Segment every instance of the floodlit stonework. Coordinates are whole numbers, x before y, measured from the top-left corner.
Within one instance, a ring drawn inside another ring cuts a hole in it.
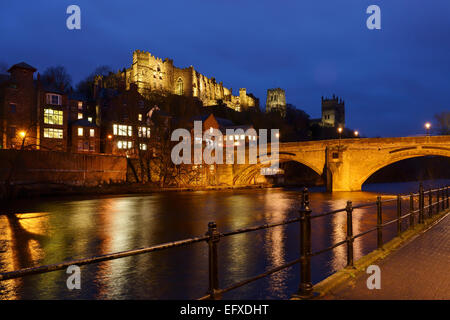
[[[279,112],[283,118],[286,116],[286,101],[285,92],[283,89],[279,88],[274,88],[276,89],[269,89],[267,90],[266,111],[267,113],[272,112]]]
[[[217,83],[214,77],[209,78],[195,70],[193,66],[185,68],[179,68],[175,67],[172,60],[167,58],[163,60],[145,51],[136,50],[133,54],[133,62],[130,68],[121,70],[117,73],[105,77],[99,76],[96,79],[96,84],[102,87],[115,88],[122,88],[129,90],[131,84],[136,84],[139,92],[143,95],[147,95],[151,92],[155,92],[169,93],[199,98],[205,106],[217,105],[221,102],[225,104],[236,111],[240,111],[258,106],[260,101],[251,94],[247,94],[246,89],[244,88],[239,89],[239,96],[234,96],[231,89],[224,87],[222,82]]]

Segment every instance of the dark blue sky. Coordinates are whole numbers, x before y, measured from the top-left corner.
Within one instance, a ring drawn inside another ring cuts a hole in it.
[[[250,1],[242,0],[108,1],[104,0],[76,1],[24,1],[0,0],[0,61],[10,65],[24,60],[42,71],[50,65],[65,65],[76,83],[100,65],[108,65],[115,69],[131,66],[132,50],[139,49],[149,51],[160,58],[171,57],[177,67],[193,66],[208,77],[213,76],[236,93],[238,88],[245,87],[265,104],[266,88],[279,87],[286,89],[287,101],[304,110],[314,118],[320,116],[320,98],[335,93],[346,100],[347,126],[359,130],[365,136],[396,136],[422,134],[424,121],[433,120],[433,114],[450,109],[450,2],[446,0],[408,0],[372,1],[360,0],[270,1],[262,0]],[[72,32],[66,28],[66,7],[71,4],[80,5],[82,15],[82,30]],[[366,8],[373,3],[381,7],[382,30],[368,30],[366,26]]]

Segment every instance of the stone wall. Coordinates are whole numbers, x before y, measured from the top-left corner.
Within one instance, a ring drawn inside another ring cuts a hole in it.
[[[118,182],[124,182],[126,179],[127,163],[125,157],[96,154],[98,155],[78,154],[74,154],[66,152],[42,151],[23,151],[10,149],[8,150],[0,150],[0,182],[3,183],[9,179],[12,184],[56,183],[72,185],[96,185],[101,183]]]

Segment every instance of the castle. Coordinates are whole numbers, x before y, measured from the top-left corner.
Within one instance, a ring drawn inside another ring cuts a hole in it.
[[[196,97],[201,100],[204,106],[210,106],[222,103],[235,110],[239,111],[259,106],[259,100],[251,94],[247,94],[246,89],[244,88],[239,89],[239,96],[234,96],[231,89],[224,87],[222,82],[217,83],[214,77],[208,78],[202,74],[195,70],[193,66],[183,69],[175,67],[172,60],[167,58],[163,60],[150,54],[149,52],[137,50],[133,52],[133,62],[131,67],[105,77],[101,76],[97,76],[95,80],[96,85],[100,87],[123,89],[129,90],[131,85],[135,84],[142,95],[145,96],[152,92],[168,93],[192,97]]]
[[[276,89],[268,89],[267,92],[266,109],[266,113],[275,112],[279,112],[283,118],[286,116],[286,101],[285,92],[283,89],[279,88],[274,88]]]
[[[328,127],[340,127],[345,128],[345,102],[341,99],[333,94],[333,96],[331,99],[323,98],[322,96],[322,117],[321,121],[323,126]]]

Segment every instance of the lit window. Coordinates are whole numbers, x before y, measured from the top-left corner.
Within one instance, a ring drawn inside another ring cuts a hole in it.
[[[83,119],[83,114],[79,112],[78,115],[78,119]]]
[[[138,121],[142,121],[142,114],[138,114]]]
[[[78,136],[83,136],[83,128],[78,128]]]
[[[122,141],[118,141],[117,145],[119,149],[122,149]]]
[[[245,135],[241,135],[240,138],[242,140],[246,139],[245,138]]]
[[[88,117],[88,121],[92,123],[92,117]]]
[[[146,127],[139,127],[138,130],[138,135],[139,137],[143,137],[150,138],[150,128]]]
[[[46,124],[63,125],[63,111],[59,110],[49,109],[44,109],[44,123]]]
[[[120,125],[114,124],[113,127],[113,131],[114,135],[125,136],[132,136],[132,127],[130,126],[124,125]]]
[[[63,131],[62,129],[48,128],[44,128],[44,138],[49,138],[62,139],[63,137]]]
[[[239,135],[235,135],[235,140],[238,140],[239,139]]]
[[[179,95],[183,95],[183,82],[181,78],[179,78],[176,83],[176,87],[175,94]]]
[[[230,135],[229,138],[230,141],[233,140],[233,136]]]
[[[147,144],[141,143],[140,145],[140,149],[143,150],[147,150]]]
[[[128,149],[132,148],[132,142],[130,141],[128,141]]]
[[[82,110],[83,104],[80,100],[78,103],[78,110],[82,111],[80,110]]]
[[[90,137],[94,137],[95,135],[95,129],[90,129]]]

